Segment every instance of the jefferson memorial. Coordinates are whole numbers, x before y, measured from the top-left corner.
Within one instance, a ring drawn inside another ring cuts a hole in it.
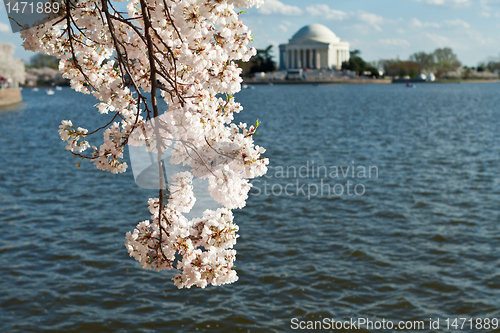
[[[349,42],[341,42],[339,38],[328,28],[320,24],[312,24],[303,27],[290,39],[288,44],[282,44],[279,46],[280,58],[280,70],[304,68],[326,68],[330,69],[334,68],[341,69],[342,62],[349,61]]]

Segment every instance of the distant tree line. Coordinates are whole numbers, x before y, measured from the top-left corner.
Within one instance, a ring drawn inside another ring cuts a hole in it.
[[[486,61],[480,62],[477,68],[477,71],[480,72],[489,71],[491,72],[500,71],[500,61],[496,61],[495,59],[491,59]]]
[[[30,64],[25,67],[32,68],[44,68],[46,67],[58,70],[58,67],[59,61],[56,57],[45,54],[39,53],[37,53],[30,58]]]
[[[399,77],[410,76],[411,78],[415,78],[420,74],[425,74],[434,73],[438,77],[444,77],[448,72],[456,70],[461,67],[461,63],[453,52],[451,48],[437,48],[433,53],[418,52],[411,55],[408,61],[394,60],[383,60],[379,61],[379,66],[383,68],[385,75],[390,76],[401,76]]]
[[[420,74],[435,74],[437,78],[444,78],[448,72],[456,70],[461,67],[461,63],[453,52],[451,48],[439,48],[430,53],[422,52],[418,52],[410,55],[409,60],[389,59],[371,63],[364,61],[361,57],[361,52],[358,50],[350,51],[350,60],[342,63],[342,70],[348,70],[360,75],[379,77],[379,69],[382,69],[385,76],[395,76],[416,78]],[[271,72],[276,70],[277,66],[271,54],[273,45],[269,45],[266,49],[257,49],[257,54],[251,58],[249,62],[236,61],[241,69],[242,68],[244,73],[250,74],[264,72]],[[25,66],[28,68],[42,68],[46,67],[54,69],[58,69],[58,58],[49,55],[38,53],[30,58],[30,64]],[[477,68],[465,68],[463,75],[466,79],[474,69],[478,72],[500,72],[500,59],[491,58],[478,64]]]

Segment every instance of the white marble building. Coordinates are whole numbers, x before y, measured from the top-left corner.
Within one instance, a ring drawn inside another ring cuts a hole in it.
[[[303,27],[290,39],[288,44],[282,44],[279,46],[280,52],[280,70],[304,68],[326,68],[331,69],[333,68],[340,69],[343,62],[349,60],[349,42],[341,42],[339,38],[328,28],[320,24],[312,24]]]

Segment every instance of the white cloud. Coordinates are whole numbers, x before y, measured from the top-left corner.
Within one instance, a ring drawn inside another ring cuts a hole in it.
[[[451,20],[445,20],[445,22],[443,25],[438,23],[430,22],[422,22],[419,20],[415,18],[414,18],[410,21],[409,26],[413,28],[434,28],[439,29],[443,27],[454,28],[463,28],[468,29],[472,26],[468,23],[459,19]]]
[[[426,33],[425,36],[436,44],[439,48],[448,47],[455,49],[467,49],[468,47],[462,43],[457,43],[448,38],[448,37],[436,34],[434,34]]]
[[[0,23],[0,33],[10,33],[11,31],[10,27],[9,26],[9,25],[2,23]]]
[[[466,29],[470,28],[470,24],[466,22],[459,19],[454,19],[456,20],[447,20],[444,22],[448,25],[446,26],[457,28],[461,27],[462,28],[466,28]]]
[[[407,40],[403,39],[380,39],[379,41],[381,44],[399,46],[406,47],[410,46],[410,44]]]
[[[308,6],[306,9],[307,13],[313,16],[319,16],[325,19],[340,21],[347,20],[351,21],[353,23],[353,27],[365,34],[369,32],[374,30],[378,31],[382,31],[381,24],[389,22],[389,21],[378,15],[360,10],[356,12],[345,13],[345,12],[339,10],[331,9],[328,5],[324,4],[318,4],[316,5]]]
[[[427,34],[424,35],[440,47],[444,47],[449,46],[449,45],[451,41],[446,37],[441,35],[425,33]]]
[[[280,24],[282,25],[277,26],[284,32],[287,32],[288,30],[288,28],[284,25]]]
[[[480,12],[480,16],[485,17],[500,17],[500,16],[499,12],[493,13],[494,8],[492,7],[500,7],[500,1],[498,0],[480,0],[480,4],[482,11]]]
[[[405,30],[401,28],[397,28],[399,29],[396,29],[396,32],[400,34],[404,34],[405,32]]]
[[[306,10],[310,15],[317,16],[321,16],[326,19],[335,20],[341,20],[345,19],[348,15],[348,14],[339,10],[331,9],[328,5],[324,4],[318,4],[316,5],[310,6],[306,8]]]
[[[497,45],[498,42],[493,38],[489,37],[483,37],[481,33],[479,31],[475,31],[471,30],[467,30],[465,33],[466,36],[470,38],[471,42],[468,43],[470,44],[476,42],[480,44],[481,45],[489,45],[489,46],[493,45]]]
[[[363,23],[368,25],[374,29],[378,31],[382,30],[380,26],[379,25],[383,23],[384,23],[384,19],[381,17],[374,14],[362,11],[358,11],[356,15],[357,18]]]
[[[410,27],[417,28],[440,28],[441,26],[440,24],[432,22],[422,22],[419,20],[415,18],[414,18],[409,22]]]
[[[361,46],[366,46],[366,43],[363,42],[357,39],[352,39],[354,40],[350,40],[350,43],[351,49],[355,49],[360,47]]]
[[[304,12],[299,7],[287,5],[277,0],[266,0],[264,4],[258,9],[259,13],[267,15],[274,14],[289,15],[291,16],[296,15],[300,15]]]
[[[481,6],[484,11],[490,11],[491,9],[492,8],[488,5],[488,1],[486,0],[481,0],[480,2]]]
[[[471,5],[471,0],[424,0],[427,4],[439,6],[456,7],[467,7]],[[423,1],[421,0],[416,0],[419,1]]]
[[[274,49],[270,52],[275,52],[275,50],[279,50],[279,44],[280,44],[279,42],[272,39],[268,39],[267,41],[267,45],[272,45]]]

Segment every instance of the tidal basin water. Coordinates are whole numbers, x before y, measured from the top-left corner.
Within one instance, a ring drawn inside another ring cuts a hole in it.
[[[475,84],[421,84],[412,90],[400,85],[273,85],[245,89],[235,96],[245,108],[236,121],[261,122],[255,141],[266,148],[271,162],[268,176],[255,181],[246,209],[235,211],[235,222],[240,226],[236,266],[239,276],[238,283],[215,288],[179,290],[172,284],[173,271],[156,272],[143,270],[124,249],[125,233],[150,216],[146,201],[158,193],[135,186],[131,170],[117,176],[98,170],[87,162],[79,169],[56,132],[62,119],[72,119],[75,125],[94,129],[107,120],[94,110],[95,98],[65,89],[52,96],[24,89],[22,105],[0,110],[0,332],[295,332],[292,321],[363,318],[375,321],[425,321],[425,332],[447,332],[445,318],[500,318],[500,83]],[[429,329],[429,319],[440,320],[440,329]],[[377,331],[364,328],[359,332]]]

